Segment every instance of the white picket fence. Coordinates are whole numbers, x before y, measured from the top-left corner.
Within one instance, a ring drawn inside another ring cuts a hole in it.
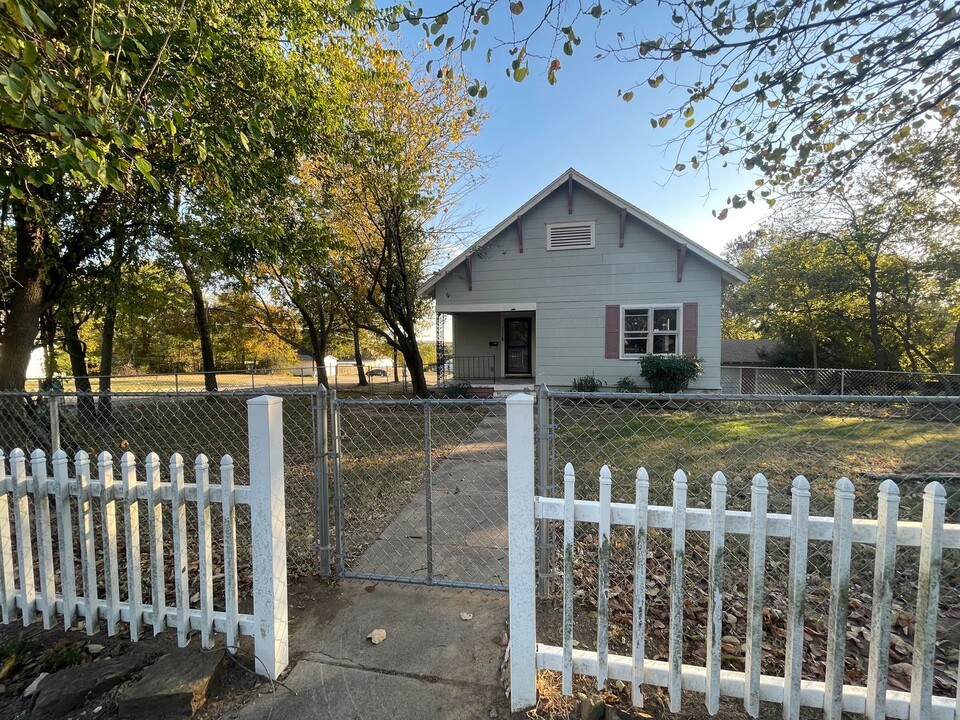
[[[836,485],[834,517],[809,517],[810,485],[801,475],[793,481],[791,515],[767,513],[767,482],[763,475],[754,476],[750,512],[726,510],[726,478],[719,472],[712,477],[711,509],[687,508],[687,476],[679,470],[673,478],[673,507],[647,505],[649,480],[643,468],[636,473],[635,503],[611,503],[611,471],[604,465],[599,476],[599,501],[575,500],[575,469],[567,464],[563,498],[534,497],[533,398],[518,394],[507,399],[511,706],[516,712],[536,704],[536,670],[561,671],[563,692],[571,695],[573,673],[596,677],[599,690],[608,679],[631,683],[633,704],[641,707],[643,684],[668,688],[670,711],[680,711],[681,690],[703,693],[709,713],[718,713],[720,696],[742,698],[746,712],[757,718],[760,700],[782,704],[784,720],[797,720],[801,707],[822,708],[828,720],[840,720],[841,712],[864,713],[869,719],[889,717],[916,720],[960,720],[960,698],[932,695],[942,549],[960,549],[960,525],[945,525],[945,490],[938,482],[929,483],[924,493],[922,523],[898,521],[900,497],[896,484],[889,480],[880,484],[878,519],[853,519],[854,489],[849,479],[841,478]],[[844,685],[845,635],[849,597],[851,548],[854,543],[876,546],[872,638],[889,638],[893,581],[897,547],[920,547],[913,663],[910,693],[887,689],[888,643],[871,642],[866,687]],[[538,519],[564,522],[563,647],[536,643],[535,528]],[[726,534],[749,536],[748,631],[744,672],[721,669],[723,555]],[[825,682],[801,679],[808,543],[812,540],[832,542],[832,569]],[[785,677],[761,675],[766,538],[790,538]],[[682,664],[685,536],[688,530],[710,533],[707,650],[705,666]],[[653,527],[672,532],[671,602],[668,661],[655,661],[644,658],[647,533]],[[632,527],[634,541],[634,592],[632,657],[609,654],[607,633],[611,524]],[[573,647],[573,543],[575,522],[596,524],[599,531],[597,622],[597,651],[584,651]]]
[[[67,454],[59,449],[53,456],[51,477],[45,453],[36,449],[28,460],[19,448],[9,453],[9,473],[0,451],[0,618],[4,624],[16,621],[18,613],[25,627],[40,618],[48,630],[60,620],[67,630],[81,618],[88,634],[94,635],[104,622],[108,636],[117,635],[121,621],[129,626],[130,640],[139,641],[148,625],[155,636],[167,628],[176,628],[179,646],[187,645],[189,630],[198,630],[202,648],[213,647],[215,631],[224,634],[227,648],[236,648],[241,635],[254,637],[256,671],[275,680],[288,664],[286,552],[281,398],[265,396],[248,400],[249,486],[235,486],[233,459],[227,455],[220,460],[219,484],[211,484],[207,457],[196,457],[193,483],[186,482],[182,456],[175,454],[169,460],[169,482],[161,482],[161,459],[153,452],[145,458],[145,479],[138,479],[135,456],[127,451],[120,459],[120,482],[115,481],[115,462],[109,452],[100,453],[93,478],[88,453],[81,451],[74,457],[74,475],[70,477]],[[249,505],[252,538],[253,615],[238,612],[238,550],[236,522],[237,505]],[[222,522],[224,610],[214,610],[212,512],[218,504]],[[189,568],[191,546],[197,549],[199,603],[191,607]],[[150,577],[142,576],[141,511],[145,511]],[[122,513],[124,557],[118,557],[117,514]],[[196,514],[196,536],[188,543],[188,512]],[[172,574],[174,582],[173,605],[167,605],[166,581]],[[164,523],[170,522],[172,549],[164,544]],[[126,576],[126,598],[121,601],[121,572]],[[79,545],[79,576],[76,571],[75,543]],[[54,545],[52,529],[55,522],[57,541]]]

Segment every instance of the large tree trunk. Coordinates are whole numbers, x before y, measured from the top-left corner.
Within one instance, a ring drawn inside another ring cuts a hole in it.
[[[354,360],[358,375],[358,382],[359,386],[364,387],[368,385],[366,374],[364,370],[361,352],[360,343],[359,328],[355,325],[352,326]]]
[[[324,359],[327,342],[327,333],[318,331],[316,325],[313,320],[305,317],[312,351],[314,356],[314,363],[317,369],[318,379],[318,383],[329,390],[329,379],[327,375]]]
[[[77,393],[78,413],[81,418],[88,420],[93,417],[96,409],[92,391],[87,360],[87,349],[79,334],[80,325],[74,318],[71,312],[67,311],[63,315],[64,346],[70,360],[71,369]]]
[[[99,380],[100,404],[99,409],[104,415],[110,415],[112,408],[110,395],[111,389],[114,355],[114,344],[118,302],[121,288],[123,260],[126,245],[124,236],[120,235],[116,238],[111,259],[108,294],[104,310],[102,323]]]
[[[218,391],[217,377],[215,373],[215,362],[210,322],[201,284],[189,261],[184,255],[180,254],[181,264],[184,270],[193,301],[195,321],[200,341],[202,369],[204,376],[205,389],[210,392]]]
[[[47,237],[44,227],[17,216],[15,224],[16,258],[11,280],[12,291],[8,306],[5,327],[0,343],[0,390],[22,390],[31,356],[40,328],[40,322],[43,312],[50,307],[50,283],[43,270],[43,258]]]
[[[394,347],[400,350],[411,378],[412,389],[415,395],[420,398],[427,398],[431,396],[426,380],[423,362],[416,336],[413,317],[411,316],[402,323],[403,332],[398,334]]]

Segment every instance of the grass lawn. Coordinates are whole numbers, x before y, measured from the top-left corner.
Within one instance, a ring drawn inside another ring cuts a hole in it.
[[[749,509],[751,476],[763,472],[770,483],[770,511],[789,511],[789,484],[798,473],[807,477],[813,489],[811,512],[832,514],[832,487],[842,475],[851,478],[860,493],[858,515],[874,512],[878,476],[895,475],[904,497],[904,514],[919,520],[918,499],[929,477],[945,483],[950,498],[948,512],[956,518],[960,501],[960,423],[943,418],[928,419],[899,412],[856,414],[848,408],[834,408],[842,413],[812,412],[803,406],[751,409],[745,412],[717,412],[713,407],[660,411],[616,405],[589,405],[561,402],[555,411],[555,474],[560,480],[565,462],[572,462],[577,470],[581,497],[595,497],[598,468],[606,462],[614,474],[614,500],[632,501],[635,472],[642,465],[651,477],[651,503],[671,504],[673,472],[680,467],[689,475],[690,505],[708,507],[712,474],[719,470],[728,477],[728,507]]]

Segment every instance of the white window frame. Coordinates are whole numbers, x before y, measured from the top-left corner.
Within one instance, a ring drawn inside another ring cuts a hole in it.
[[[620,305],[620,323],[619,342],[620,360],[633,360],[641,358],[647,355],[678,356],[682,355],[683,321],[682,304],[630,305]],[[649,312],[649,318],[647,336],[647,347],[652,350],[653,346],[653,338],[655,334],[668,335],[677,334],[676,353],[624,353],[625,339],[625,318],[626,312],[631,310],[641,310]],[[658,310],[677,310],[677,331],[656,331],[653,326],[653,313]]]
[[[545,246],[547,251],[564,251],[592,249],[596,247],[596,241],[595,220],[584,221],[571,221],[546,223],[546,227]],[[578,226],[589,225],[590,229],[590,242],[589,246],[577,247],[557,248],[551,247],[550,238],[552,228],[557,228]]]

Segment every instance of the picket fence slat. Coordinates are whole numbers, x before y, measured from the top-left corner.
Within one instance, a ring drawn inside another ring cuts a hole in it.
[[[201,646],[205,649],[213,648],[212,610],[213,612],[212,552],[211,510],[209,504],[209,466],[207,457],[202,454],[195,459],[195,473],[197,488],[198,550],[199,580],[199,599],[201,619]]]
[[[745,662],[744,709],[753,718],[759,717],[760,705],[760,692],[759,687],[763,649],[762,644],[765,570],[766,546],[765,520],[768,504],[768,482],[763,474],[758,473],[752,478],[751,497],[751,526],[749,548],[749,561],[747,611],[747,628]]]
[[[36,593],[33,560],[33,544],[31,535],[28,488],[25,467],[25,458],[22,450],[16,449],[11,453],[11,475],[14,488],[15,502],[14,518],[17,541],[17,549],[20,591],[19,601],[22,612],[24,626],[28,626],[35,621],[36,603]]]
[[[63,617],[63,625],[65,630],[72,628],[77,618],[77,581],[73,539],[74,535],[73,529],[70,484],[68,472],[68,456],[62,449],[55,452],[52,459],[54,479],[57,492],[56,497],[56,512],[58,536],[58,547],[62,600],[61,613]]]
[[[945,488],[939,482],[931,482],[926,486],[923,497],[923,509],[922,520],[923,532],[918,571],[918,590],[915,616],[917,620],[914,630],[914,657],[911,686],[910,720],[929,720],[932,711],[931,704],[938,614],[940,570],[942,555],[942,535],[936,530],[944,524],[946,497]]]
[[[645,622],[647,547],[647,526],[646,522],[649,490],[649,477],[645,468],[639,468],[636,475],[635,492],[634,557],[633,638],[632,636],[633,662],[631,683],[632,691],[632,704],[636,707],[643,707],[642,683],[645,649]],[[570,507],[571,524],[574,516],[574,508]]]
[[[7,472],[6,455],[0,450],[0,615],[4,624],[10,623],[14,618],[16,611],[16,587],[14,577],[13,554],[13,545],[11,540],[10,513],[10,476]]]
[[[54,622],[55,608],[50,599],[56,596],[55,576],[49,496],[47,488],[48,484],[46,456],[42,450],[36,449],[31,455],[31,470],[33,483],[35,528],[38,548],[38,565],[40,585],[39,606],[42,613],[44,629],[52,629]]]
[[[790,553],[787,594],[788,598],[786,652],[784,671],[785,691],[783,702],[783,720],[798,720],[801,704],[800,694],[803,654],[805,601],[808,551],[808,526],[810,495],[809,483],[804,476],[798,476],[793,480],[792,493],[792,531],[790,541]]]
[[[113,494],[114,484],[114,465],[112,455],[104,450],[98,457],[98,467],[100,483],[103,490],[100,498],[101,518],[101,529],[103,549],[105,598],[107,602],[105,616],[108,636],[116,636],[119,617],[118,611],[120,600],[117,534],[116,525],[116,501]]]
[[[707,711],[714,716],[719,709],[720,695],[719,683],[721,664],[722,615],[723,567],[723,559],[725,548],[725,521],[727,482],[722,472],[716,472],[712,478],[711,491],[711,524],[708,569],[708,582],[709,590],[707,615],[708,619],[706,648],[708,668],[705,691]]]
[[[230,455],[226,455],[221,459],[220,474],[222,493],[222,504],[224,559],[225,604],[225,622],[226,646],[229,652],[234,653],[238,647],[238,590],[236,512],[234,500],[234,469],[233,460]]]
[[[574,571],[574,518],[575,496],[575,473],[572,464],[567,463],[564,473],[564,498],[563,553],[564,563],[563,588],[563,609],[562,644],[563,648],[562,689],[565,695],[573,694],[572,675],[573,671],[572,658],[573,643]]]
[[[686,511],[687,499],[687,475],[681,470],[676,470],[673,479],[673,500],[675,511],[673,515],[672,540],[671,591],[668,657],[670,672],[668,687],[670,712],[679,712],[681,707],[682,659],[683,635],[683,610],[684,600],[683,581],[685,558]]]
[[[188,556],[186,514],[186,504],[182,493],[184,481],[183,458],[178,452],[171,457],[169,466],[171,493],[171,524],[173,541],[174,583],[177,637],[179,646],[186,647],[189,628],[187,618],[190,597],[189,593]]]
[[[825,670],[825,685],[826,691],[824,714],[826,720],[840,720],[842,709],[842,690],[844,682],[844,660],[846,656],[846,630],[850,592],[851,536],[855,495],[853,483],[847,478],[842,476],[836,483],[834,517],[836,529],[831,558],[831,591],[828,615],[827,654]]]
[[[89,455],[81,449],[75,456],[75,469],[78,485],[78,530],[80,534],[81,574],[83,582],[83,593],[85,624],[87,635],[95,635],[99,619],[98,612],[99,602],[97,580],[96,557],[92,502],[90,488]]]
[[[891,630],[891,614],[896,554],[896,527],[899,514],[899,489],[893,481],[888,479],[881,483],[878,495],[877,521],[880,528],[875,556],[872,626],[871,633],[873,637],[888,638]],[[866,705],[865,712],[868,720],[881,720],[886,717],[886,692],[888,681],[889,649],[884,643],[871,642],[869,650]]]
[[[154,637],[166,628],[166,605],[162,508],[160,494],[160,459],[156,453],[150,452],[146,458],[145,469],[147,484],[147,506],[151,583],[152,628]]]
[[[127,585],[127,600],[131,613],[129,628],[131,641],[138,641],[143,631],[143,619],[139,512],[139,505],[136,493],[137,478],[135,456],[127,450],[121,457],[121,476],[124,496],[123,511],[125,537],[124,537]]]
[[[609,633],[609,592],[611,547],[610,540],[610,509],[612,480],[609,467],[605,465],[601,467],[599,479],[600,517],[598,537],[598,594],[597,647],[598,657],[597,690],[603,690],[606,680]]]

